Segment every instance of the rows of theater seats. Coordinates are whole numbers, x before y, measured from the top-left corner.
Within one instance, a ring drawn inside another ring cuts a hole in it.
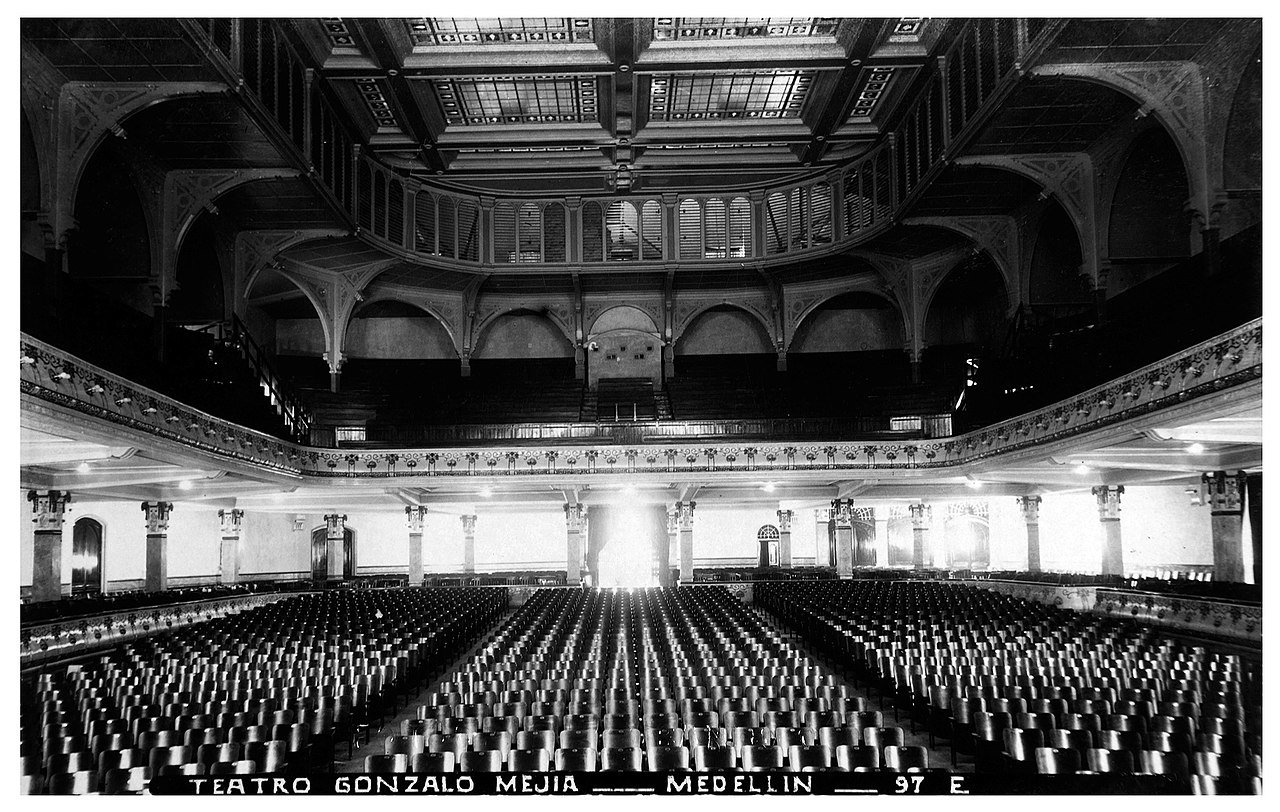
[[[883,715],[850,694],[846,685],[721,586],[689,586],[641,590],[546,590],[535,593],[461,668],[441,682],[414,718],[403,721],[399,735],[385,738],[383,754],[366,757],[364,769],[374,773],[443,772],[645,770],[852,770],[929,768],[926,748],[906,745],[902,728],[883,725]]]
[[[37,674],[21,683],[21,765],[23,793],[139,793],[155,775],[250,772],[331,771],[335,746],[364,732],[458,656],[507,610],[506,589],[408,589],[380,591],[335,591],[291,597],[260,608],[182,628],[123,646],[91,663]]]
[[[1203,793],[1261,792],[1262,737],[1260,662],[1177,642],[1151,628],[1033,603],[974,587],[942,583],[860,581],[756,585],[753,600],[858,680],[865,681],[894,712],[927,727],[931,736],[948,738],[954,764],[958,755],[972,757],[976,770],[1043,773],[1102,772],[1164,775],[1180,789]]]
[[[273,582],[254,582],[229,585],[212,585],[174,589],[157,592],[135,591],[124,591],[63,598],[59,600],[21,604],[20,621],[22,625],[36,624],[188,602],[240,596],[257,593],[302,591],[312,587],[311,581],[277,581]]]

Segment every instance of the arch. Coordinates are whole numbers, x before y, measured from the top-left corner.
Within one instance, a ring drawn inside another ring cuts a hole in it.
[[[1223,185],[1225,189],[1260,189],[1262,184],[1262,51],[1259,47],[1253,54],[1242,72],[1232,97],[1230,111],[1227,117],[1222,147]]]
[[[474,343],[471,357],[475,359],[484,357],[486,341],[490,340],[495,331],[504,320],[510,321],[522,317],[531,317],[550,324],[554,331],[556,337],[562,340],[562,352],[556,356],[530,355],[526,357],[565,357],[572,358],[574,354],[574,342],[562,321],[545,308],[535,309],[524,307],[509,307],[488,317],[475,331]],[[517,356],[503,356],[508,358]]]
[[[1092,294],[1086,290],[1081,290],[1083,278],[1081,272],[1082,258],[1078,232],[1065,211],[1057,201],[1050,199],[1041,214],[1030,246],[1026,285],[1026,302],[1033,306],[1040,304],[1062,304],[1092,301]]]
[[[839,298],[853,294],[870,296],[887,302],[897,315],[900,329],[899,346],[906,340],[909,329],[905,314],[899,302],[893,297],[870,285],[862,285],[830,292],[822,295],[806,305],[800,312],[787,336],[786,347],[788,352],[792,351],[796,338],[805,327],[809,317],[825,305]]]
[[[962,304],[960,309],[971,317],[974,323],[980,322],[992,329],[999,325],[1008,314],[1003,305],[1007,297],[1004,280],[995,263],[985,251],[964,258],[941,275],[922,308],[923,317],[921,323],[925,343],[932,346],[937,346],[945,343],[940,341],[931,341],[929,337],[937,332],[930,327],[937,323],[930,320],[937,314],[934,304],[943,289],[963,281],[966,276],[988,272],[993,280],[998,282],[1001,287],[998,298],[1000,306],[993,309],[1000,318],[984,318],[984,314],[976,312],[970,305],[975,304],[976,296],[971,296]],[[976,289],[973,285],[961,287],[964,292],[971,293]]]
[[[709,301],[698,305],[687,314],[673,332],[671,343],[674,348],[701,317],[713,309],[724,308],[732,308],[746,313],[758,326],[767,348],[765,352],[775,352],[775,339],[773,335],[773,326],[769,320],[757,310],[742,303],[730,301]]]
[[[438,309],[430,303],[422,301],[415,301],[390,293],[373,293],[359,302],[347,320],[346,329],[349,330],[351,322],[358,316],[360,312],[379,302],[395,302],[406,305],[422,311],[439,323],[448,336],[456,354],[461,358],[461,353],[457,337],[454,330]]]
[[[1190,184],[1175,144],[1163,128],[1153,127],[1137,135],[1129,144],[1113,187],[1106,214],[1107,243],[1104,247],[1109,257],[1186,257],[1190,248],[1190,236],[1184,209],[1185,201],[1190,192]]]
[[[326,580],[328,576],[328,542],[326,525],[321,525],[312,529],[310,534],[311,544],[311,569],[312,579],[318,581]],[[347,524],[344,528],[343,548],[344,552],[343,578],[348,579],[358,574],[358,554],[357,531]],[[325,567],[322,573],[321,566]]]
[[[174,289],[169,301],[169,316],[173,321],[198,320],[221,320],[225,314],[226,280],[228,269],[223,267],[223,252],[218,250],[218,230],[212,214],[207,212],[196,218],[187,233],[187,238],[176,254],[174,272]]]
[[[513,304],[501,306],[491,312],[484,315],[472,329],[472,345],[473,349],[479,346],[485,332],[491,328],[496,320],[504,316],[518,312],[522,312],[543,317],[552,323],[572,347],[575,342],[575,335],[572,325],[568,323],[550,307],[531,307],[527,304]]]
[[[77,197],[85,168],[107,137],[138,113],[164,103],[204,95],[221,95],[227,92],[226,84],[193,82],[189,83],[115,83],[108,86],[98,86],[91,83],[68,83],[62,86],[58,102],[59,110],[58,120],[73,123],[59,133],[57,184],[56,198],[59,209],[66,208],[65,215],[70,216],[70,209]],[[59,235],[70,228],[70,220],[60,220],[53,225]]]
[[[1049,76],[1098,84],[1122,94],[1153,115],[1174,142],[1182,160],[1184,171],[1189,180],[1191,209],[1201,213],[1207,224],[1212,195],[1210,184],[1205,132],[1206,103],[1203,80],[1198,64],[1188,61],[1163,61],[1159,62],[1054,64],[1039,65],[1029,70],[1031,76]]]
[[[649,313],[632,305],[619,304],[606,307],[593,318],[589,327],[585,332],[589,335],[605,334],[615,330],[624,330],[641,332],[653,335],[656,338],[660,338],[659,328],[654,319]],[[601,328],[601,322],[605,322],[605,327]]]
[[[933,226],[951,231],[967,238],[977,247],[987,252],[995,262],[1005,281],[1009,313],[1015,311],[1021,301],[1026,301],[1029,294],[1027,282],[1022,273],[1020,226],[1012,216],[952,216],[948,217],[912,217],[903,221],[905,225],[924,226]],[[1080,240],[1080,250],[1083,255],[1084,243]],[[1080,230],[1076,227],[1076,234],[1080,236]]]
[[[250,282],[246,284],[245,293],[246,302],[250,297],[254,286],[266,278],[268,272],[286,280],[301,292],[312,305],[321,324],[324,337],[324,344],[325,348],[333,346],[330,323],[326,317],[327,308],[324,303],[310,286],[305,284],[293,274],[289,272],[279,265],[262,266],[264,267],[252,274]]]
[[[966,512],[949,515],[943,523],[942,532],[946,564],[949,568],[970,569],[987,569],[990,565],[990,526],[988,518],[984,515]]]
[[[114,142],[108,142],[95,152],[84,167],[77,198],[70,203],[70,211],[81,225],[68,242],[67,268],[70,275],[91,278],[97,268],[106,269],[111,275],[121,277],[130,275],[140,281],[158,276],[158,228],[153,207],[146,205],[147,198],[139,184],[141,180]]]
[[[105,525],[98,517],[86,515],[77,519],[73,526],[72,537],[72,557],[71,578],[72,594],[99,594],[105,591]]]

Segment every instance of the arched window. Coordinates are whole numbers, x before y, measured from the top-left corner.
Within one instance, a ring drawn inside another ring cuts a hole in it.
[[[832,206],[831,187],[825,182],[819,182],[809,188],[811,213],[810,223],[811,231],[811,240],[813,245],[830,244],[833,240]]]
[[[376,172],[373,179],[373,199],[374,233],[385,238],[387,231],[386,188],[385,180],[381,172]]]
[[[639,216],[635,207],[631,202],[615,201],[609,205],[606,214],[606,225],[608,240],[607,258],[612,261],[639,259]]]
[[[686,199],[681,201],[679,211],[679,259],[698,259],[701,255],[703,241],[702,237],[701,206],[697,200]]]
[[[604,239],[603,212],[600,203],[590,202],[583,206],[582,214],[583,226],[583,262],[604,262],[603,240]]]
[[[516,218],[514,205],[504,203],[496,205],[493,212],[493,242],[494,246],[493,259],[495,263],[512,263],[517,261],[516,252]]]
[[[557,203],[551,203],[546,205],[542,213],[543,219],[543,259],[547,262],[564,262],[566,258],[566,219],[564,206]]]
[[[644,202],[641,212],[641,258],[645,260],[663,260],[662,219],[662,208],[660,202],[653,200]]]
[[[707,258],[723,258],[727,257],[726,220],[726,207],[723,199],[714,198],[704,201],[703,240],[703,248],[702,257]]]
[[[539,205],[534,203],[526,203],[520,207],[517,225],[518,249],[516,262],[542,262],[542,211]]]
[[[393,243],[400,246],[403,242],[404,222],[404,198],[403,186],[399,181],[394,179],[388,184],[387,203],[388,220],[386,238]]]
[[[418,191],[414,198],[414,251],[425,254],[437,254],[436,239],[436,207],[434,198],[428,193],[424,191]]]

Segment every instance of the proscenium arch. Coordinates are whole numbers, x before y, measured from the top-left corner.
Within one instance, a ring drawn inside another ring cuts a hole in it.
[[[549,307],[530,306],[529,304],[515,304],[504,306],[485,316],[483,320],[477,323],[473,329],[472,336],[472,353],[478,348],[482,339],[487,331],[492,328],[496,321],[503,316],[514,314],[527,314],[542,317],[554,324],[558,330],[568,343],[571,349],[576,346],[574,330],[571,324],[567,324]]]
[[[700,305],[687,316],[673,331],[671,346],[675,347],[692,326],[706,313],[716,308],[730,307],[748,314],[759,327],[766,340],[766,344],[772,348],[777,346],[772,323],[765,316],[755,309],[741,302],[727,301],[711,301]]]
[[[416,301],[388,292],[374,294],[358,303],[346,321],[343,338],[345,347],[346,332],[349,332],[352,323],[361,311],[378,302],[394,302],[414,308],[421,311],[436,321],[444,330],[448,336],[456,356],[461,358],[461,351],[457,337],[454,330],[440,313],[434,307],[424,302]]]
[[[898,316],[901,330],[900,337],[904,342],[908,339],[911,329],[902,305],[892,296],[887,294],[876,286],[868,284],[855,286],[833,291],[814,301],[801,311],[794,325],[788,332],[786,339],[786,348],[789,353],[796,337],[810,315],[832,300],[848,294],[863,294],[873,296],[889,303]]]

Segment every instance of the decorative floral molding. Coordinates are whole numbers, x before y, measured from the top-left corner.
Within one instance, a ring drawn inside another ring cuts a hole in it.
[[[1262,323],[1259,319],[1069,399],[974,432],[938,440],[731,443],[675,442],[634,447],[623,445],[541,445],[508,447],[376,450],[324,449],[301,446],[244,428],[183,405],[24,335],[21,339],[21,390],[24,395],[224,457],[273,471],[316,478],[356,478],[556,476],[732,471],[779,471],[944,469],[1079,435],[1262,378]],[[736,421],[718,421],[729,430]],[[678,420],[657,426],[679,426]]]
[[[117,644],[171,628],[202,622],[266,605],[296,595],[283,593],[230,597],[158,607],[142,607],[94,617],[61,621],[24,628],[20,632],[20,662],[23,667],[54,658],[68,656],[99,647]]]

